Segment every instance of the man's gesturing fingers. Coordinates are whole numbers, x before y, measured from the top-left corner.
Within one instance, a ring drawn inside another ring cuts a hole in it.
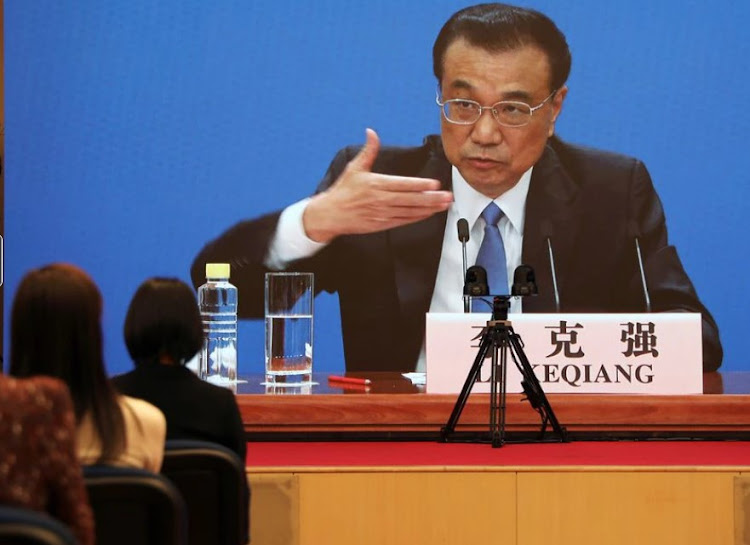
[[[416,178],[375,173],[371,170],[379,151],[380,141],[374,130],[366,129],[366,144],[349,163],[336,181],[325,191],[315,196],[308,204],[303,215],[303,227],[308,237],[319,242],[327,242],[340,235],[370,233],[421,220],[435,213],[448,209],[452,201],[452,192],[440,190],[441,183],[434,179]]]
[[[364,145],[357,155],[349,162],[349,167],[355,170],[366,171],[370,171],[374,163],[378,153],[380,145],[379,137],[375,131],[367,127],[366,132],[366,141]]]

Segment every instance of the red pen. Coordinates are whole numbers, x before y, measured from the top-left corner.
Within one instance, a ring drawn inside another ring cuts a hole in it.
[[[341,376],[333,375],[329,375],[328,380],[332,382],[338,382],[348,384],[361,385],[363,386],[372,384],[370,379],[350,377]]]

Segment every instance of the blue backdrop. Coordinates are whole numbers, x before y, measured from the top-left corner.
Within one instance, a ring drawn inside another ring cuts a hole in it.
[[[358,2],[323,0],[308,3],[284,1],[92,0],[5,0],[6,164],[6,331],[11,298],[25,270],[52,261],[72,261],[90,272],[103,291],[106,352],[109,371],[116,374],[131,368],[120,333],[127,305],[137,285],[149,275],[171,275],[187,280],[190,263],[202,244],[238,220],[281,207],[310,193],[339,147],[363,141],[365,126],[376,128],[385,144],[415,145],[440,126],[431,66],[431,46],[440,27],[464,2],[441,0]],[[568,96],[557,132],[567,140],[638,156],[647,164],[666,210],[670,234],[699,293],[718,321],[725,349],[724,370],[750,369],[742,347],[744,321],[750,300],[741,278],[748,265],[744,215],[748,198],[746,137],[750,122],[747,103],[750,3],[740,0],[635,1],[608,5],[598,0],[563,2],[540,0],[527,4],[551,15],[568,37],[574,58]],[[343,369],[337,302],[331,295],[316,300],[316,370]],[[263,323],[250,321],[240,326],[240,373],[263,371]]]

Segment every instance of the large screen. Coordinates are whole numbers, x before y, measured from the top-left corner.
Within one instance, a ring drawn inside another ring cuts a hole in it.
[[[108,370],[114,375],[131,368],[121,333],[128,302],[139,283],[153,274],[189,280],[190,263],[203,244],[236,222],[281,208],[311,193],[339,147],[363,141],[365,127],[375,127],[385,145],[418,145],[426,134],[440,131],[430,50],[443,21],[466,3],[442,0],[362,2],[131,0],[125,2],[4,0],[6,126],[5,197],[5,328],[13,292],[27,269],[55,261],[72,261],[87,270],[100,286],[105,302],[103,322]],[[747,105],[750,3],[724,0],[606,3],[595,0],[568,2],[540,0],[526,4],[550,15],[567,36],[574,56],[569,91],[556,132],[565,140],[640,157],[648,167],[665,208],[670,235],[701,298],[717,319],[725,349],[724,371],[750,369],[742,347],[744,325],[750,301],[743,279],[749,263],[745,215],[749,198],[747,140],[750,116]],[[336,297],[325,293],[316,300],[315,371],[338,371],[344,367]],[[242,322],[239,332],[240,374],[263,372],[263,321]]]

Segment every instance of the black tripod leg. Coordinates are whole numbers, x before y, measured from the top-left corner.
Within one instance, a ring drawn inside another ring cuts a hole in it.
[[[500,442],[501,427],[500,422],[500,397],[501,393],[500,382],[502,373],[500,368],[501,362],[499,359],[500,348],[497,343],[497,338],[494,343],[491,360],[490,389],[489,418],[489,427],[490,439],[493,446]]]
[[[506,409],[507,375],[507,363],[509,346],[507,328],[495,326],[495,351],[492,358],[493,370],[491,377],[490,418],[490,429],[491,443],[493,448],[501,447],[505,441]]]
[[[500,401],[499,409],[500,417],[499,432],[496,440],[493,440],[492,447],[500,447],[504,444],[505,440],[506,412],[507,375],[507,364],[509,345],[507,339],[503,337],[501,341],[500,362],[500,395],[499,393]]]
[[[454,431],[472,388],[478,377],[484,360],[490,348],[493,344],[492,336],[487,329],[482,335],[479,349],[462,389],[450,416],[446,424],[441,430],[441,441],[446,442]]]
[[[548,421],[553,429],[558,435],[561,441],[567,442],[567,431],[560,425],[548,400],[542,388],[524,351],[518,335],[509,326],[508,331],[508,340],[519,365],[519,369],[522,373],[524,383],[523,388],[533,408],[539,411],[542,417],[541,435],[544,436]]]

